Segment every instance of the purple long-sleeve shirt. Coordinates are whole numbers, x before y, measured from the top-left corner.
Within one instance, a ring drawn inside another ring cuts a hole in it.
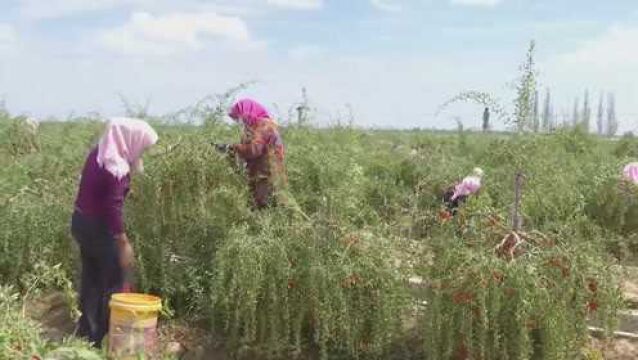
[[[91,151],[86,160],[83,170],[75,205],[76,209],[83,215],[92,218],[102,220],[107,226],[111,234],[116,235],[124,232],[123,211],[124,201],[129,191],[130,179],[128,175],[120,179],[117,178],[97,163],[97,156],[98,150],[96,148]]]

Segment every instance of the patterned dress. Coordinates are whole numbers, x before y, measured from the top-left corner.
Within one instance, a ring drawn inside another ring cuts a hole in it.
[[[285,154],[284,145],[276,123],[270,119],[265,119],[251,126],[245,126],[241,141],[241,143],[233,146],[236,154],[245,161],[248,177],[249,186],[254,200],[254,206],[259,209],[275,204],[273,195],[274,191],[286,183],[285,165],[284,164]]]

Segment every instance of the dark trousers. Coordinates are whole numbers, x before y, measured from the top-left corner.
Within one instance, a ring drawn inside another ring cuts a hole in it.
[[[465,202],[467,196],[460,196],[453,200],[452,199],[453,196],[455,191],[454,188],[449,188],[451,189],[447,189],[443,195],[443,201],[447,208],[447,209],[451,214],[456,215],[458,207]]]
[[[104,222],[84,216],[76,211],[73,215],[71,227],[72,233],[80,248],[82,269],[81,273],[80,306],[82,314],[77,327],[77,335],[86,338],[97,347],[101,347],[101,341],[108,332],[109,312],[108,303],[112,294],[120,290],[123,286],[124,274],[119,262],[119,252],[114,238],[109,232]]]
[[[250,179],[249,184],[250,190],[253,196],[253,208],[258,210],[273,206],[276,206],[275,200],[273,194],[273,187],[269,179]]]

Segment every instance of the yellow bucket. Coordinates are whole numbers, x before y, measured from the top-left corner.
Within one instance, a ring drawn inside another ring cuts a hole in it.
[[[108,355],[110,359],[124,360],[133,359],[153,359],[157,353],[157,324],[158,314],[161,309],[161,299],[152,295],[129,293],[118,293],[112,295],[110,302],[110,315],[108,345]]]

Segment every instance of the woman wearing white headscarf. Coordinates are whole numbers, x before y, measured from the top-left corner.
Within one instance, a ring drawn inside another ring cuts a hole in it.
[[[83,169],[71,224],[72,233],[80,248],[82,263],[82,274],[80,296],[81,317],[78,324],[78,335],[86,338],[98,348],[108,329],[108,304],[111,294],[123,290],[125,271],[132,266],[134,258],[133,251],[125,231],[122,212],[125,199],[128,194],[131,174],[143,171],[142,156],[145,150],[157,142],[158,136],[151,126],[142,120],[126,118],[114,118],[109,121],[98,145],[93,148],[86,159]]]

